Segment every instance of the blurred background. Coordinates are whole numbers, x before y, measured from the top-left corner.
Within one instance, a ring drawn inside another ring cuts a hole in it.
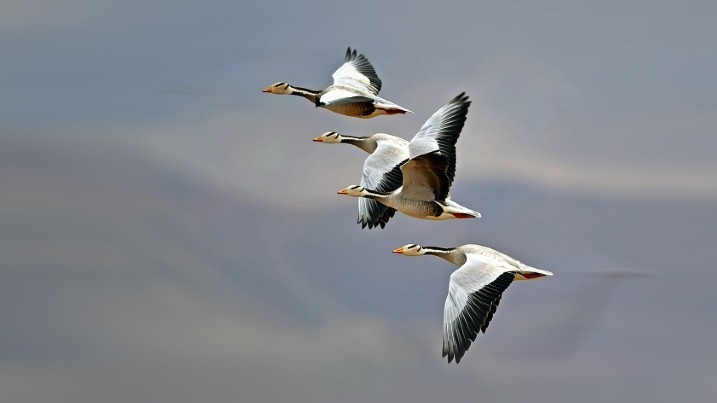
[[[497,402],[714,401],[717,397],[715,242],[717,238],[717,66],[715,2],[621,1],[519,1],[315,2],[4,0],[0,5],[0,395],[2,402],[429,402],[466,399]],[[351,146],[315,144],[310,139],[330,130],[360,136],[383,131],[410,139],[433,112],[463,90],[473,101],[460,141],[453,199],[484,214],[481,219],[430,222],[397,215],[384,230],[362,230],[356,224],[356,201],[334,193],[359,181],[365,153]],[[481,335],[457,367],[441,358],[442,311],[452,266],[439,259],[395,257],[390,250],[409,243],[450,247],[473,242],[493,247],[556,276],[510,286],[486,335]],[[369,57],[383,81],[382,96],[416,112],[412,115],[359,120],[316,109],[304,99],[261,94],[260,90],[277,81],[323,90],[342,61],[348,45]]]

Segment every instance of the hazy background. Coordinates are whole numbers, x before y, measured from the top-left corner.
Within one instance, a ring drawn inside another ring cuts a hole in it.
[[[0,395],[2,402],[434,402],[438,401],[629,402],[716,401],[717,395],[715,248],[717,237],[717,67],[715,5],[712,1],[488,2],[316,2],[5,0],[0,5]],[[381,131],[410,138],[435,110],[463,90],[474,100],[458,148],[457,178],[451,193],[458,202],[482,212],[483,219],[429,222],[397,215],[384,230],[363,231],[355,224],[356,201],[334,193],[359,181],[364,154],[351,146],[313,144],[310,139],[329,129],[359,136]],[[394,257],[389,251],[408,242],[451,247],[468,242],[491,246],[554,274],[552,278],[514,284],[506,292],[489,331],[473,345],[460,365],[449,365],[440,357],[442,312],[451,266],[439,259]],[[368,55],[384,83],[381,95],[415,111],[415,115],[358,120],[316,109],[302,98],[265,95],[259,91],[278,80],[321,90],[341,63],[348,45]]]

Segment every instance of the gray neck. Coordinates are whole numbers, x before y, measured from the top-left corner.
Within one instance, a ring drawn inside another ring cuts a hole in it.
[[[423,248],[427,254],[433,255],[439,257],[448,261],[452,263],[457,266],[463,265],[467,261],[465,254],[460,252],[455,248],[444,248],[429,246]]]
[[[358,137],[348,136],[342,135],[341,142],[351,144],[371,154],[376,150],[377,146],[377,142],[370,137]]]

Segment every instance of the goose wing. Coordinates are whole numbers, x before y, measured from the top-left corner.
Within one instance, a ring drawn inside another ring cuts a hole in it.
[[[419,131],[409,143],[409,161],[401,167],[404,179],[402,193],[408,197],[419,200],[444,200],[448,195],[449,190],[455,176],[456,156],[456,150],[455,145],[465,123],[466,117],[470,103],[465,93],[461,93],[433,114],[424,124]]]
[[[450,278],[448,295],[444,307],[443,338],[443,357],[448,357],[448,363],[455,359],[458,364],[465,353],[480,332],[485,332],[499,304],[502,294],[515,278],[515,272],[498,268],[482,255],[468,253],[466,263],[453,273]]]
[[[407,142],[401,140],[391,141],[378,140],[376,150],[364,161],[363,173],[361,184],[364,188],[381,192],[391,192],[399,188],[402,183],[402,173],[400,169],[401,164],[406,161],[408,157]],[[369,229],[380,225],[382,229],[388,221],[394,215],[395,210],[377,201],[366,198],[359,198],[359,209],[358,222],[362,224],[362,228],[368,225]]]
[[[345,88],[332,88],[320,95],[319,104],[320,106],[327,105],[336,105],[359,104],[368,104],[373,108],[374,99],[370,97],[362,95],[358,95],[350,90]]]
[[[357,88],[364,92],[368,92],[376,96],[381,89],[382,83],[368,59],[363,54],[359,54],[348,46],[344,64],[337,69],[332,75],[334,81],[334,85],[344,85]]]
[[[446,179],[444,173],[448,166],[446,158],[435,152],[413,159],[408,160],[401,168],[403,179],[401,194],[410,199],[425,201],[440,200],[444,200],[448,193],[449,187]]]

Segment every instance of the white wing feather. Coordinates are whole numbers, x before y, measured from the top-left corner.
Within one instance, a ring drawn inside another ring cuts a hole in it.
[[[395,138],[391,140],[377,139],[377,149],[368,156],[364,163],[361,186],[371,190],[386,191],[391,191],[396,189],[401,186],[401,182],[387,183],[384,176],[402,162],[408,158],[408,142],[400,138]],[[374,199],[359,198],[359,216],[368,218],[371,222],[378,218],[371,215],[370,212],[380,210],[382,213],[386,208]]]
[[[500,298],[505,287],[509,286],[511,279],[498,281],[499,285],[491,285],[502,275],[509,272],[505,268],[496,266],[493,260],[477,254],[466,253],[466,263],[453,273],[450,277],[448,294],[444,307],[443,335],[444,357],[448,351],[449,361],[455,356],[457,363],[470,345],[490,314],[492,301],[481,299],[480,294],[492,295],[494,297]],[[477,310],[467,307],[469,300],[474,293],[478,293],[478,298],[473,300],[473,304],[481,304],[481,309]],[[469,334],[464,333],[469,330]]]
[[[381,88],[382,83],[373,66],[363,54],[357,54],[356,50],[351,51],[351,48],[347,48],[346,62],[336,70],[332,75],[334,81],[333,85],[340,86],[348,86],[356,89],[362,92],[374,95],[378,94]]]
[[[320,102],[326,105],[341,104],[359,102],[372,102],[375,100],[369,96],[371,94],[366,94],[358,95],[354,92],[344,89],[336,88],[338,89],[331,89],[327,92],[320,96]]]

